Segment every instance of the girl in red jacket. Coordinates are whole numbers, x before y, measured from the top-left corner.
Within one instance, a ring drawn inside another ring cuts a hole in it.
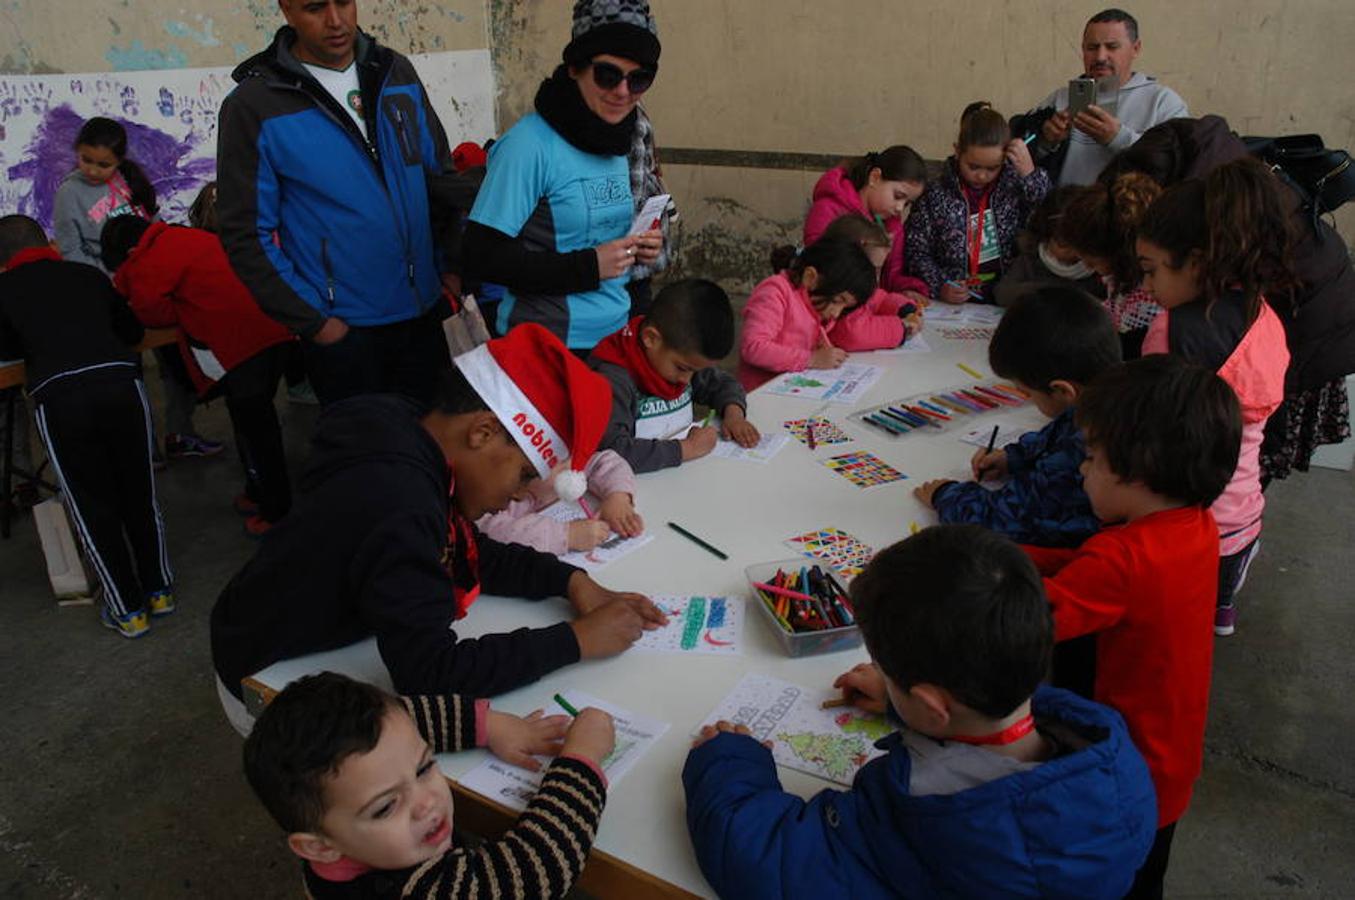
[[[889,292],[909,294],[914,302],[923,303],[930,295],[925,282],[905,273],[906,223],[913,205],[924,192],[927,180],[925,163],[920,155],[909,146],[897,145],[878,153],[872,152],[831,169],[818,180],[813,191],[813,202],[804,224],[803,244],[807,247],[822,238],[830,224],[844,215],[859,215],[883,224],[892,243],[886,260],[881,267],[881,286]]]
[[[746,390],[752,390],[778,373],[839,367],[845,360],[848,352],[835,345],[830,335],[842,313],[869,300],[878,288],[876,270],[863,249],[856,243],[838,239],[824,239],[800,252],[788,267],[757,285],[745,306],[738,378]]]
[[[235,508],[246,517],[245,532],[258,538],[290,510],[290,487],[280,427],[272,401],[284,368],[292,334],[261,311],[252,295],[235,274],[216,235],[200,229],[175,226],[127,216],[110,219],[101,234],[102,258],[119,292],[126,297],[133,312],[147,327],[180,327],[180,347],[186,367],[203,395],[219,382],[225,395],[245,479],[245,491],[235,499]]]

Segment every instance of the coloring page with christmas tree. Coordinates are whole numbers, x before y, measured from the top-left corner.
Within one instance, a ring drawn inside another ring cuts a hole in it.
[[[884,373],[880,366],[847,363],[835,369],[807,369],[803,371],[785,373],[762,388],[769,393],[823,402],[850,404],[857,403]]]
[[[574,709],[581,710],[591,705],[612,715],[616,733],[614,749],[600,763],[607,778],[610,791],[646,752],[668,731],[670,724],[645,718],[576,690],[566,690],[561,695]],[[484,761],[458,780],[459,785],[521,812],[536,793],[550,758],[543,756],[536,757],[542,766],[542,771],[530,772],[490,755]],[[546,716],[569,715],[568,711],[552,700],[545,708]]]
[[[822,709],[823,701],[839,698],[840,694],[829,689],[815,690],[768,676],[748,673],[703,721],[702,726],[724,720],[747,726],[758,741],[773,741],[772,753],[778,764],[844,785],[850,785],[859,769],[869,761],[884,754],[872,745],[895,729],[882,717],[850,707]]]

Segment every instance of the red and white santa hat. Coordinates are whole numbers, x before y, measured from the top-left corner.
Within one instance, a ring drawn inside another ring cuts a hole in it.
[[[558,496],[570,502],[583,497],[587,487],[583,470],[598,446],[611,416],[612,395],[609,383],[568,350],[555,335],[536,323],[519,324],[503,337],[495,339],[453,359],[456,365],[534,465],[542,478],[548,478],[567,458],[570,467],[556,476],[554,484]]]

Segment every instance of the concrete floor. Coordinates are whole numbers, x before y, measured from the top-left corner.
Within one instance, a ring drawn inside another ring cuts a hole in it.
[[[218,710],[208,648],[208,614],[219,589],[254,550],[228,504],[239,487],[238,468],[229,453],[215,459],[177,462],[158,477],[181,610],[141,641],[127,642],[101,627],[92,607],[58,608],[50,596],[38,541],[28,515],[17,522],[13,539],[0,543],[0,589],[6,623],[0,631],[0,691],[8,698],[0,754],[0,896],[17,898],[184,897],[265,899],[301,896],[297,873],[276,829],[252,797],[240,772],[240,741]],[[1349,562],[1355,546],[1355,474],[1318,469],[1272,486],[1264,547],[1243,593],[1239,633],[1218,643],[1205,768],[1192,807],[1179,828],[1167,885],[1172,897],[1355,897],[1355,710],[1348,693],[1355,682],[1355,589]],[[290,454],[300,461],[316,410],[282,404]],[[220,403],[198,413],[199,429],[210,438],[230,436],[224,409]]]

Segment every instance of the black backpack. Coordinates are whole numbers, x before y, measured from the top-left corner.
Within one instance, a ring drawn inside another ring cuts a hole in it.
[[[1321,136],[1314,134],[1277,137],[1245,136],[1241,138],[1250,153],[1265,162],[1277,175],[1294,189],[1302,200],[1304,208],[1310,212],[1315,226],[1319,217],[1334,210],[1355,197],[1355,166],[1346,150],[1326,148]]]

